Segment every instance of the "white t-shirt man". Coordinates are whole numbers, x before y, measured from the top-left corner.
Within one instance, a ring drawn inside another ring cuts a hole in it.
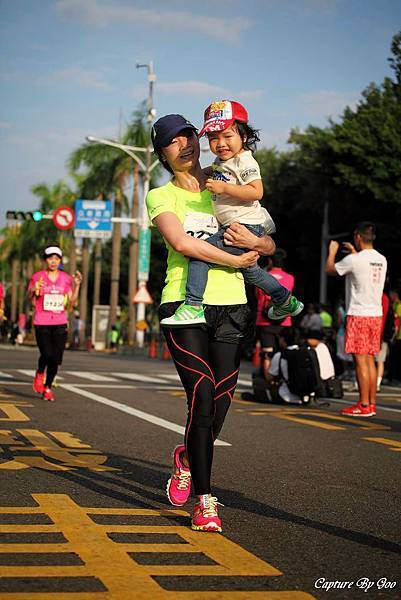
[[[335,269],[340,276],[346,275],[345,283],[346,301],[346,314],[353,316],[379,317],[382,316],[382,304],[381,300],[387,269],[387,261],[385,257],[374,249],[364,249],[359,252],[350,254],[335,264]]]

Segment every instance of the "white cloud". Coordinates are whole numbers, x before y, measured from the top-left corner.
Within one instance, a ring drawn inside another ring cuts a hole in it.
[[[172,94],[196,95],[221,96],[229,93],[225,88],[204,82],[200,81],[182,81],[180,82],[171,82],[157,83],[157,91],[161,93]]]
[[[79,66],[73,66],[68,68],[59,70],[47,77],[39,79],[41,84],[46,83],[51,84],[55,83],[84,88],[92,88],[100,90],[113,90],[112,86],[105,82],[100,73],[94,70],[85,69]]]
[[[227,19],[223,17],[211,17],[198,15],[184,11],[161,11],[149,9],[143,9],[130,5],[124,5],[108,0],[58,0],[54,7],[60,17],[84,22],[89,25],[99,27],[105,27],[113,23],[123,23],[139,27],[148,27],[154,29],[174,30],[183,27],[187,30],[197,31],[205,35],[214,36],[229,43],[237,41],[243,31],[251,25],[250,20],[242,17],[235,17],[230,15],[229,26],[227,28]]]
[[[4,121],[0,121],[0,129],[7,129],[7,130],[12,128],[13,126],[13,124],[9,122]]]
[[[251,100],[260,99],[265,92],[261,90],[233,91],[223,87],[206,82],[192,80],[194,81],[168,82],[157,83],[157,92],[167,94],[192,95],[200,96],[204,95],[210,98],[220,99],[224,98],[244,100]]]
[[[323,90],[300,95],[300,100],[304,107],[307,114],[315,118],[330,117],[335,117],[340,115],[347,106],[354,108],[360,96],[360,92],[340,92],[334,91]]]

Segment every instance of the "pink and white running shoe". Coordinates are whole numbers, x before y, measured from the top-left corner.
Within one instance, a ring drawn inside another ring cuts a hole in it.
[[[199,497],[199,502],[195,504],[192,522],[191,526],[193,530],[211,532],[222,532],[221,520],[218,515],[217,505],[220,504],[217,500],[217,498],[207,494]]]
[[[45,386],[43,391],[42,398],[48,401],[54,401],[55,399],[55,397],[53,391],[47,386]]]
[[[178,445],[173,452],[173,473],[167,483],[166,490],[170,503],[175,506],[183,506],[187,501],[189,497],[191,489],[191,474],[189,468],[185,467],[181,461],[180,456],[185,450],[185,445]]]

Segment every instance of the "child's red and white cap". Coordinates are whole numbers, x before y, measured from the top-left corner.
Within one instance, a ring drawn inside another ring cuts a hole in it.
[[[204,123],[199,135],[199,137],[203,136],[206,132],[222,131],[226,129],[236,121],[247,123],[248,121],[248,113],[244,106],[237,102],[226,100],[220,100],[209,105],[204,114]]]

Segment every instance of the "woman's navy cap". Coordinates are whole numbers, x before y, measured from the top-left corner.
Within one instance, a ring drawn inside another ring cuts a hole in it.
[[[181,115],[175,114],[169,114],[157,120],[154,124],[151,131],[151,139],[155,152],[168,145],[169,145],[176,135],[181,131],[185,129],[191,129],[197,133],[197,128]]]

